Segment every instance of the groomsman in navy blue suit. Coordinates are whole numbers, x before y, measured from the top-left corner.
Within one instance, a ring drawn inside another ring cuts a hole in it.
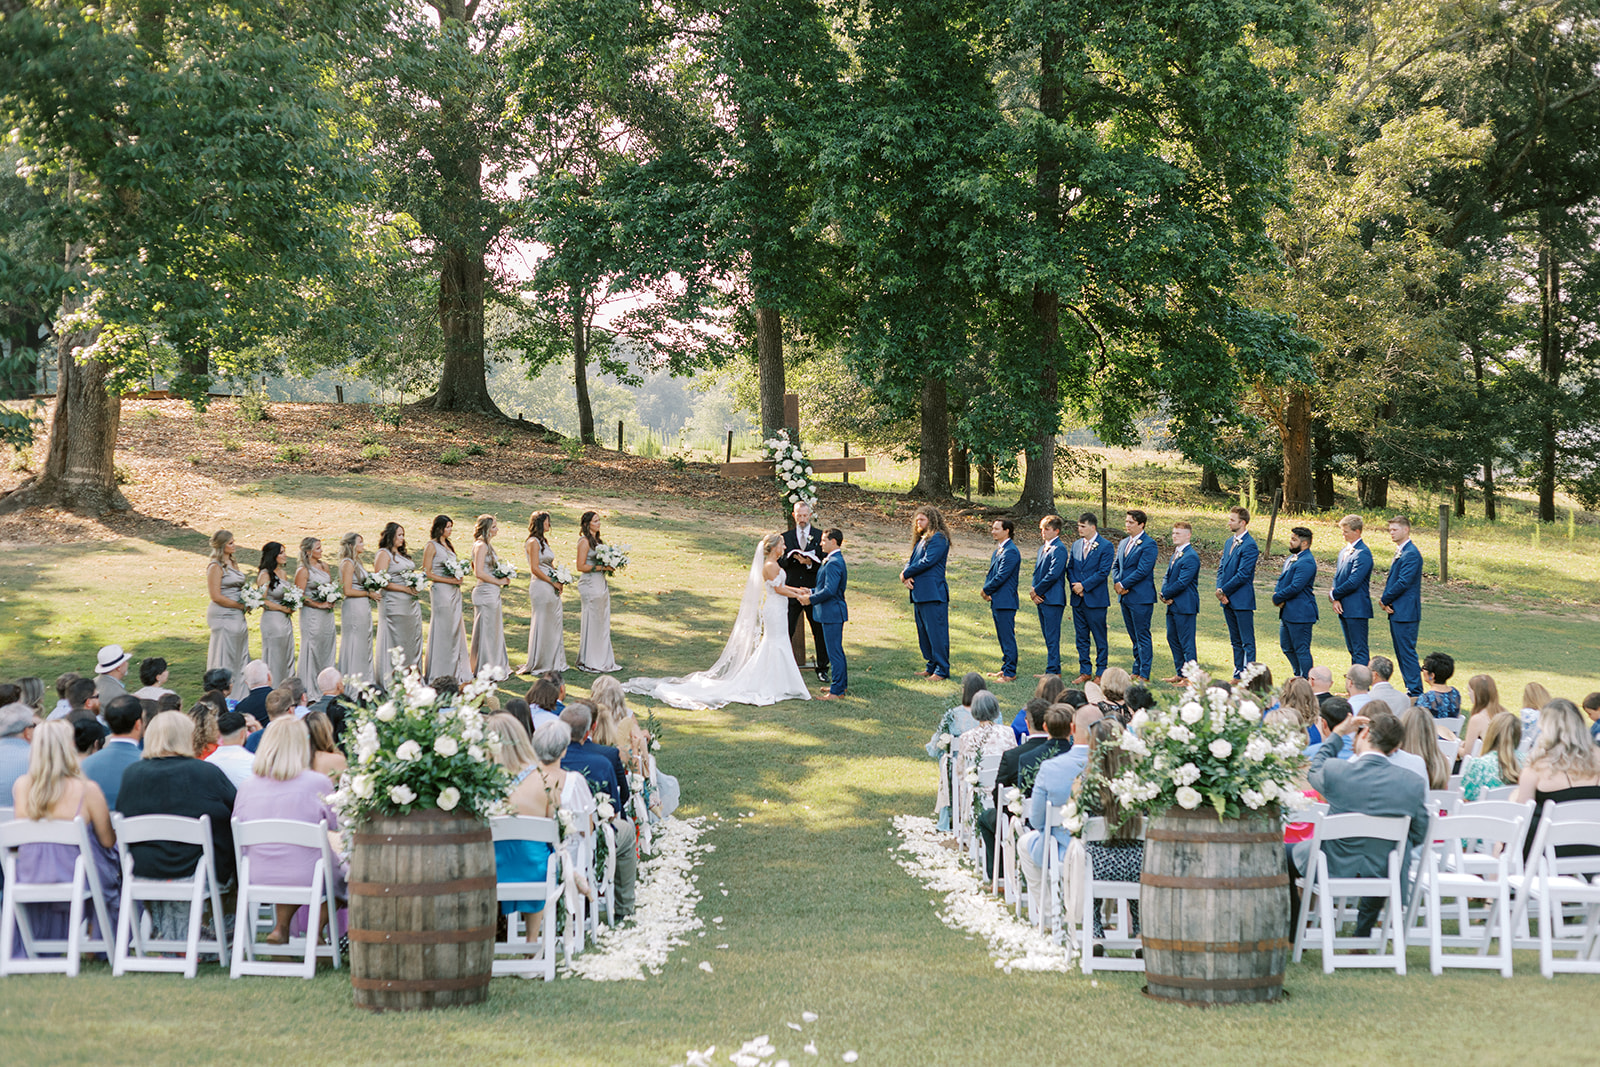
[[[1020,569],[1020,551],[1014,542],[1014,523],[1008,519],[997,519],[992,523],[991,534],[996,544],[982,590],[983,599],[989,603],[1002,656],[1000,672],[989,676],[1006,682],[1013,681],[1017,672],[1018,652],[1014,632],[1015,618],[1019,605],[1018,589]]]
[[[1119,595],[1122,614],[1131,641],[1134,659],[1133,681],[1148,682],[1153,655],[1151,632],[1151,622],[1156,595],[1153,577],[1158,551],[1154,539],[1145,535],[1147,516],[1141,509],[1125,511],[1126,536],[1117,548],[1111,574],[1114,589]]]
[[[1253,582],[1260,552],[1248,530],[1250,512],[1242,506],[1234,506],[1228,513],[1229,540],[1225,541],[1216,579],[1216,595],[1223,608],[1234,657],[1234,677],[1238,677],[1246,664],[1257,661],[1253,614],[1256,606]]]
[[[1174,665],[1174,676],[1165,680],[1169,685],[1182,686],[1189,684],[1181,673],[1186,663],[1197,660],[1196,626],[1199,603],[1198,586],[1200,563],[1197,551],[1190,546],[1192,527],[1187,521],[1179,521],[1172,527],[1173,554],[1169,561],[1160,592],[1160,599],[1166,607],[1166,634]]]
[[[1052,514],[1041,520],[1039,528],[1042,544],[1037,556],[1032,578],[1030,596],[1038,609],[1040,625],[1047,651],[1045,674],[1060,674],[1060,634],[1062,617],[1066,606],[1065,582],[1067,575],[1067,551],[1059,537],[1063,520]]]
[[[848,671],[842,643],[843,626],[848,620],[847,602],[845,598],[848,580],[846,563],[841,551],[844,535],[838,528],[831,528],[821,535],[820,546],[825,555],[818,572],[816,587],[799,597],[802,603],[813,606],[813,618],[821,625],[831,670],[831,682],[828,690],[818,695],[818,699],[836,699],[845,695],[848,687]]]
[[[1304,526],[1291,529],[1289,541],[1290,554],[1286,559],[1272,595],[1272,603],[1280,609],[1280,645],[1289,661],[1293,676],[1306,678],[1313,664],[1310,650],[1313,628],[1319,616],[1314,586],[1318,566],[1311,551],[1312,531]]]
[[[1388,616],[1395,657],[1405,681],[1407,694],[1414,699],[1424,691],[1416,648],[1420,619],[1420,587],[1423,565],[1422,555],[1410,538],[1411,525],[1407,516],[1395,516],[1388,521],[1388,533],[1398,549],[1390,568],[1380,602]]]
[[[1108,666],[1106,615],[1110,600],[1107,579],[1112,567],[1115,548],[1110,540],[1099,533],[1095,513],[1083,512],[1077,524],[1079,538],[1072,547],[1068,564],[1067,581],[1071,589],[1076,645],[1079,656],[1079,673],[1073,684],[1081,684],[1102,675]],[[1091,635],[1098,653],[1091,673],[1090,649]]]
[[[1368,629],[1373,613],[1370,591],[1370,578],[1373,565],[1372,554],[1363,539],[1363,518],[1353,514],[1340,519],[1340,530],[1345,542],[1339,554],[1332,587],[1329,596],[1339,620],[1352,664],[1368,665],[1369,661]]]

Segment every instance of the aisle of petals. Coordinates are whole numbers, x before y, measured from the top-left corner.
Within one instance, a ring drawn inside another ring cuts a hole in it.
[[[983,889],[974,871],[963,863],[961,853],[944,846],[950,835],[938,830],[933,819],[902,814],[893,821],[902,841],[897,850],[896,861],[931,891],[945,896],[938,916],[945,925],[984,938],[997,967],[1009,973],[1013,970],[1066,972],[1073,969],[1073,951],[1018,918],[1000,900]]]
[[[704,854],[715,851],[715,846],[700,841],[705,825],[705,818],[680,819],[669,817],[655,828],[655,855],[640,860],[633,919],[624,925],[600,931],[591,950],[573,958],[565,975],[596,981],[643,980],[648,974],[659,974],[675,946],[687,945],[686,934],[704,925],[694,911],[701,898],[694,872]]]

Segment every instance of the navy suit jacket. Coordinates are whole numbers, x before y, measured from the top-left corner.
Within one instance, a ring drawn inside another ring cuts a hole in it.
[[[142,758],[141,747],[137,742],[108,741],[104,748],[84,760],[81,768],[85,776],[99,785],[106,798],[108,806],[115,811],[120,786],[124,771]]]
[[[1374,617],[1370,594],[1370,577],[1373,567],[1372,553],[1363,540],[1359,539],[1349,546],[1352,550],[1342,563],[1337,564],[1330,594],[1330,598],[1341,603],[1344,617],[1352,619],[1369,619]]]
[[[950,546],[948,535],[937,534],[920,539],[913,549],[907,565],[902,572],[902,578],[912,579],[913,585],[909,592],[911,603],[948,602],[949,594],[946,579],[946,562]]]
[[[592,742],[581,745],[571,745],[561,760],[561,769],[582,774],[588,782],[596,799],[602,794],[609,795],[617,812],[625,815],[622,798],[622,790],[626,788],[625,778],[619,779],[610,761],[600,752],[594,750],[604,746],[596,746]]]
[[[1031,589],[1042,597],[1044,605],[1066,606],[1066,582],[1069,568],[1068,551],[1058,535],[1040,546],[1032,578]]]
[[[1198,580],[1200,569],[1200,559],[1196,549],[1190,544],[1180,553],[1176,553],[1169,561],[1160,594],[1162,599],[1172,601],[1168,606],[1168,613],[1196,615],[1199,609]]]
[[[818,573],[817,584],[809,598],[813,608],[813,619],[819,623],[843,624],[849,620],[845,596],[847,585],[847,568],[842,552],[836,551],[825,558]]]
[[[1223,552],[1217,573],[1216,588],[1229,598],[1228,605],[1236,610],[1253,611],[1256,607],[1255,593],[1253,583],[1260,550],[1247,530],[1238,546],[1234,545],[1232,536],[1224,543]]]
[[[1302,550],[1288,558],[1277,581],[1272,598],[1274,605],[1279,607],[1282,621],[1293,624],[1315,623],[1319,616],[1314,589],[1317,566],[1315,558],[1309,550]]]
[[[990,597],[990,605],[995,610],[1017,610],[1019,606],[1018,588],[1020,569],[1020,552],[1013,539],[1009,539],[1001,546],[996,548],[992,556],[982,591]]]
[[[1153,575],[1158,553],[1158,549],[1154,539],[1145,533],[1141,533],[1136,544],[1129,546],[1129,538],[1118,544],[1115,552],[1111,575],[1112,583],[1121,585],[1129,591],[1122,595],[1122,602],[1135,605],[1153,604],[1156,599]]]
[[[1398,623],[1420,622],[1420,585],[1423,563],[1421,554],[1413,542],[1407,541],[1398,554],[1390,568],[1380,601],[1383,605],[1393,607],[1392,621]]]
[[[1109,539],[1097,533],[1095,539],[1086,546],[1085,557],[1081,562],[1077,557],[1082,538],[1074,542],[1068,553],[1069,557],[1067,579],[1068,585],[1078,583],[1083,586],[1084,594],[1073,593],[1071,599],[1073,607],[1094,608],[1108,608],[1110,603],[1110,594],[1107,579],[1113,567],[1115,547]]]
[[[1426,782],[1419,775],[1394,764],[1381,754],[1372,753],[1348,760],[1341,758],[1346,738],[1335,733],[1313,755],[1308,777],[1311,787],[1321,793],[1329,805],[1328,814],[1356,813],[1384,817],[1409,816],[1408,846],[1400,849],[1402,883],[1407,882],[1411,850],[1425,842],[1429,825]],[[1379,877],[1387,874],[1387,857],[1392,846],[1377,840],[1357,838],[1329,841],[1323,846],[1328,857],[1330,874],[1335,877]]]

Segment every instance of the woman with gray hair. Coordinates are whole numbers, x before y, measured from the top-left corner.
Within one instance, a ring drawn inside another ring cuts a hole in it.
[[[959,737],[959,752],[968,776],[975,770],[979,779],[974,786],[975,802],[985,808],[995,806],[994,790],[1001,755],[1015,745],[1014,737],[1008,725],[999,722],[999,702],[991,691],[981,691],[973,697],[970,710],[976,726]]]

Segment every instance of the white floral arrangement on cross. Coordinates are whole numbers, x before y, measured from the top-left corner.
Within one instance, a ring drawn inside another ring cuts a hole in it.
[[[766,440],[763,444],[764,455],[774,463],[775,481],[786,501],[792,506],[803,503],[814,508],[818,499],[813,481],[814,471],[811,464],[797,444],[791,442],[787,430],[780,430],[774,438]]]
[[[353,825],[431,808],[483,817],[508,813],[506,801],[511,789],[511,777],[494,759],[499,740],[486,727],[481,709],[484,699],[495,687],[494,672],[487,668],[457,694],[441,694],[424,683],[418,670],[413,667],[395,676],[388,698],[374,707],[369,700],[352,713],[348,722],[353,746],[353,763],[330,800],[344,823]]]
[[[1190,811],[1209,804],[1220,818],[1238,818],[1250,812],[1300,807],[1309,802],[1297,785],[1305,762],[1302,743],[1292,726],[1263,724],[1261,707],[1245,693],[1209,686],[1210,678],[1191,661],[1183,671],[1191,686],[1180,702],[1152,715],[1141,709],[1114,743],[1134,759],[1128,770],[1104,783],[1123,808],[1158,816],[1174,806]],[[1084,814],[1075,802],[1066,804],[1064,825],[1073,832],[1081,827]],[[1084,787],[1099,783],[1092,773]]]

